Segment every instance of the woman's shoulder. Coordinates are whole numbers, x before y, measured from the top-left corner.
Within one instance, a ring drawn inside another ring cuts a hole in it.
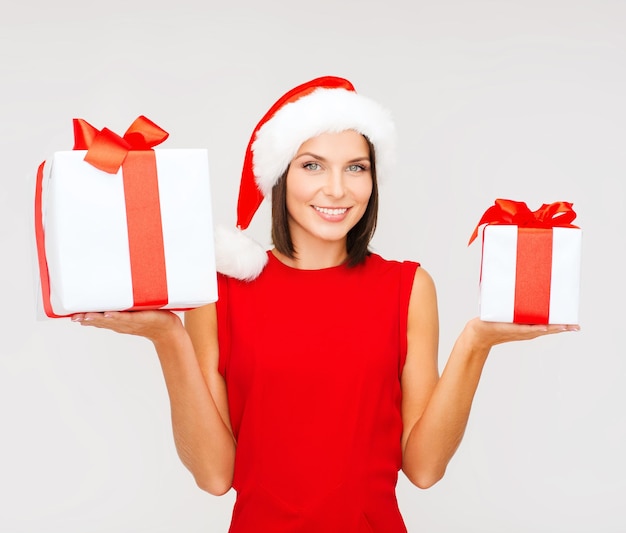
[[[387,267],[400,271],[403,279],[414,288],[427,290],[434,286],[434,281],[429,272],[423,266],[420,262],[412,260],[392,260],[386,259],[377,254],[371,254],[374,262],[379,264],[383,268]]]
[[[418,273],[422,269],[419,262],[411,260],[388,259],[377,253],[372,252],[367,257],[365,263],[365,269],[371,277],[376,279],[377,284],[382,284],[385,279],[393,285],[399,284],[403,292],[410,293],[416,278],[422,278]]]
[[[411,260],[388,259],[375,252],[370,252],[365,261],[375,267],[384,268],[393,268],[414,270],[421,266],[419,262]]]

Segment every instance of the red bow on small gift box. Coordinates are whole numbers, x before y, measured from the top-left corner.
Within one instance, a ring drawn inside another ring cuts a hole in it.
[[[577,217],[572,207],[573,203],[565,202],[556,202],[549,204],[544,204],[535,211],[531,211],[525,203],[506,199],[496,199],[494,205],[486,210],[476,227],[469,241],[468,246],[476,239],[480,226],[487,224],[507,224],[522,227],[544,228],[563,227],[578,228],[570,223]]]

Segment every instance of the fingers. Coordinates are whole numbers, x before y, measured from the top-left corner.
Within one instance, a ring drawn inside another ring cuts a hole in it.
[[[575,332],[580,331],[580,325],[547,325],[544,334],[553,334],[566,332],[570,331],[571,332]]]
[[[580,331],[580,325],[557,325],[551,324],[549,325],[536,325],[528,326],[529,330],[526,338],[530,339],[542,336],[551,335],[567,332],[575,332]],[[518,340],[523,340],[525,335],[521,335],[523,336]]]
[[[171,328],[182,327],[180,319],[173,313],[167,310],[144,310],[142,311],[116,311],[77,313],[71,316],[71,320],[81,325],[111,330],[119,333],[142,336],[150,339],[154,339],[174,330]]]
[[[71,316],[71,321],[79,323],[82,326],[90,326],[103,327],[109,321],[114,318],[114,315],[120,315],[120,313],[108,312],[95,313],[93,312],[87,313],[78,313]]]
[[[533,332],[540,334],[548,334],[559,333],[569,331],[580,331],[580,325],[550,324],[524,325],[520,324],[511,324],[510,326],[513,328],[518,328],[523,331]]]
[[[90,322],[101,319],[110,317],[110,312],[105,312],[99,313],[92,312],[88,313],[80,313],[72,315],[71,319],[73,322],[77,322],[81,323],[86,322]]]
[[[578,325],[553,325],[555,326],[550,326],[550,331],[560,332],[569,331],[580,331],[580,326]]]
[[[485,325],[490,325],[487,327],[494,327],[506,330],[530,332],[555,333],[569,331],[579,331],[581,327],[577,324],[525,324],[502,322],[496,322],[480,321]]]
[[[520,324],[482,321],[479,319],[475,319],[469,322],[475,334],[475,340],[478,345],[493,346],[500,344],[517,341],[521,341],[534,339],[538,337],[572,331],[580,331],[580,326],[576,324],[552,324],[548,325],[544,324]]]
[[[144,323],[140,320],[136,320],[130,312],[108,312],[94,312],[74,314],[71,318],[72,321],[78,323],[82,326],[91,327],[113,331],[117,333],[146,336],[147,329]]]

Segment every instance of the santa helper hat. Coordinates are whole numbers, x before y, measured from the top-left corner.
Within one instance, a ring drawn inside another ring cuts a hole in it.
[[[265,249],[242,231],[247,228],[264,198],[270,195],[273,187],[284,173],[300,147],[304,142],[323,133],[354,130],[367,137],[375,149],[377,179],[383,179],[389,173],[394,161],[395,145],[395,128],[389,112],[372,100],[356,93],[352,84],[346,79],[330,76],[313,79],[296,87],[281,97],[269,110],[253,130],[246,152],[240,185],[237,209],[237,230],[229,230],[222,227],[217,227],[215,239],[217,271],[225,275],[247,281],[254,279],[261,273],[267,261],[267,253]]]

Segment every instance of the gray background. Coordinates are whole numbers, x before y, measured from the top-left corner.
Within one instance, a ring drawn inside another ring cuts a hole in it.
[[[580,332],[495,348],[484,372],[464,442],[440,484],[424,492],[401,478],[397,494],[410,532],[614,532],[626,530],[626,518],[620,507],[626,497],[623,333],[626,134],[626,3],[622,0],[380,1],[252,2],[120,2],[39,1],[14,3],[0,18],[0,148],[2,159],[0,296],[0,532],[224,532],[227,528],[234,494],[217,498],[201,492],[176,457],[171,436],[167,397],[157,360],[148,341],[80,327],[65,320],[36,321],[32,261],[32,177],[37,165],[54,151],[72,148],[72,117],[122,133],[137,115],[145,114],[171,133],[163,148],[209,148],[216,222],[234,226],[238,177],[250,131],[269,106],[286,90],[319,75],[341,75],[392,110],[400,132],[399,164],[395,178],[383,185],[380,224],[373,247],[387,258],[419,260],[435,279],[440,297],[442,366],[465,321],[476,314],[480,245],[465,245],[483,211],[499,197],[525,201],[533,210],[546,201],[572,201],[584,230]],[[265,204],[250,230],[261,242],[268,242],[268,210]]]

